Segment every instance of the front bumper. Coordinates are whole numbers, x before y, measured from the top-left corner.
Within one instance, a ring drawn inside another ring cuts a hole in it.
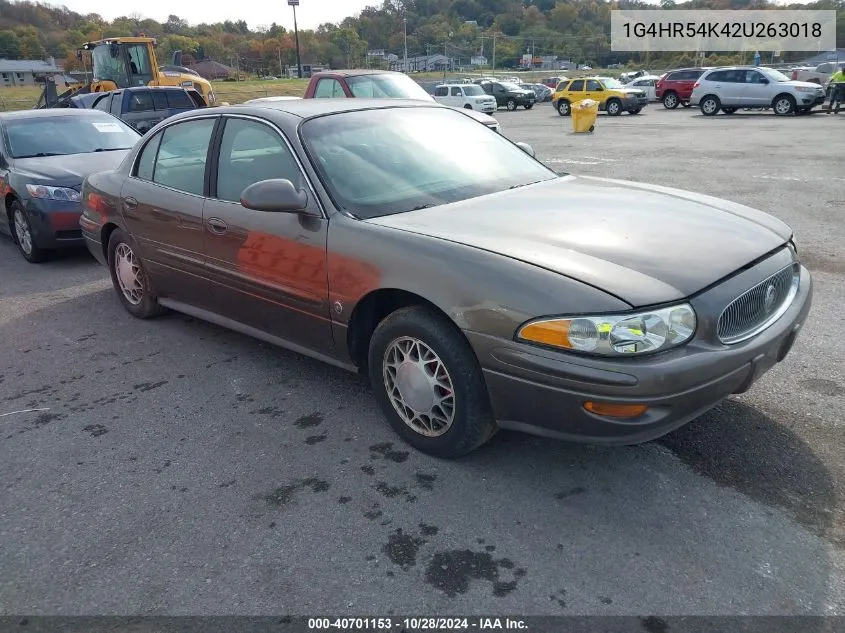
[[[636,444],[657,438],[693,420],[731,394],[744,392],[766,371],[785,358],[808,314],[812,300],[812,282],[808,271],[802,267],[799,291],[786,313],[767,329],[748,341],[728,346],[699,339],[699,333],[688,345],[662,354],[634,359],[601,359],[574,356],[515,342],[468,332],[468,337],[480,359],[494,413],[500,427],[561,439],[606,444]],[[582,405],[589,400],[610,403],[648,405],[646,413],[636,419],[620,419],[597,415],[586,411]],[[709,332],[714,324],[703,320],[698,331]],[[694,304],[707,303],[709,292],[694,300]],[[741,284],[724,283],[728,293]],[[748,278],[748,270],[734,279]]]
[[[641,109],[647,106],[649,102],[647,96],[637,97],[636,96],[627,98],[623,101],[623,109],[628,111],[636,109]]]
[[[79,247],[85,243],[79,226],[79,219],[81,215],[81,203],[37,198],[30,198],[25,203],[34,243],[40,248],[47,249],[55,249]]]

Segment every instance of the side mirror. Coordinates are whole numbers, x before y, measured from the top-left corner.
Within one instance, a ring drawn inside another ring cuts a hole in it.
[[[532,146],[524,142],[518,142],[515,144],[532,157],[535,157],[535,152]]]
[[[306,191],[297,190],[291,181],[286,179],[269,179],[254,183],[243,190],[240,201],[245,208],[259,211],[280,212],[290,212],[295,213],[306,209],[308,200]]]
[[[770,83],[768,79],[765,78],[761,80],[762,85],[763,84],[768,84]]]

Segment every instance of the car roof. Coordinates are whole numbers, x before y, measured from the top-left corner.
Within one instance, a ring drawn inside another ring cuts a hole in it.
[[[311,76],[318,75],[332,75],[345,77],[363,75],[368,75],[389,74],[393,75],[404,74],[399,72],[374,69],[347,69],[345,70],[328,70],[315,73]]]
[[[214,108],[223,113],[241,113],[250,109],[274,110],[297,116],[304,119],[323,115],[365,110],[416,107],[432,107],[449,109],[433,101],[402,99],[373,99],[356,98],[352,99],[305,99],[258,103]]]
[[[0,119],[5,120],[12,120],[38,118],[47,118],[59,116],[94,117],[107,117],[111,118],[111,115],[98,110],[71,108],[48,108],[46,109],[38,109],[0,112]]]

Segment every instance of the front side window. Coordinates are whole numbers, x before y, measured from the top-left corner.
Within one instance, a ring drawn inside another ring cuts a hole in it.
[[[107,44],[102,44],[95,47],[92,52],[92,56],[94,71],[94,80],[99,81],[106,80],[115,82],[118,87],[128,87],[128,75],[127,70],[123,56],[118,48],[113,48]]]
[[[261,123],[239,119],[230,119],[226,123],[221,142],[217,174],[217,184],[216,197],[221,200],[239,202],[243,190],[250,185],[267,179],[287,179],[299,188],[304,184],[303,177],[288,147],[276,131]]]
[[[441,205],[558,177],[557,175],[500,135],[453,110],[421,107],[347,112],[315,118],[304,123],[301,132],[313,161],[333,199],[339,207],[365,218],[404,212],[422,207]],[[443,147],[473,147],[473,160],[468,160],[463,152],[442,152]]]
[[[131,74],[150,74],[151,69],[149,54],[146,44],[136,44],[134,45],[127,45],[126,49],[129,60]]]
[[[13,158],[22,158],[44,156],[67,155],[129,149],[134,146],[141,135],[125,123],[108,115],[99,113],[89,116],[70,116],[64,115],[15,119],[6,121],[5,140],[9,154]]]
[[[187,93],[183,90],[166,90],[166,96],[169,107],[175,109],[194,109],[194,104]]]
[[[105,112],[110,112],[111,100],[112,95],[106,94],[97,101],[93,109],[99,110]]]
[[[317,84],[314,97],[317,98],[341,98],[346,96],[340,83],[335,79],[321,79]]]
[[[479,86],[473,85],[468,85],[463,87],[463,91],[466,96],[483,96],[486,94]]]
[[[463,96],[462,89],[459,87],[455,87],[451,88],[451,96],[458,97],[459,97]]]
[[[596,80],[587,80],[586,85],[586,91],[602,91],[603,89],[602,85]]]
[[[153,110],[154,108],[151,92],[144,89],[144,91],[136,91],[131,94],[129,102],[129,111],[134,112],[139,112]]]
[[[206,164],[208,149],[216,119],[211,118],[189,121],[172,125],[164,130],[154,169],[153,182],[181,191],[203,196]]]

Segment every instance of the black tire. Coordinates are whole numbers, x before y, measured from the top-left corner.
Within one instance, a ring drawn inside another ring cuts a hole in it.
[[[40,248],[35,242],[28,216],[26,211],[22,204],[18,200],[14,200],[11,204],[9,210],[9,225],[12,233],[13,239],[24,259],[31,263],[40,263],[46,260],[52,252],[47,249]]]
[[[793,114],[796,109],[796,101],[791,95],[785,94],[776,96],[772,103],[772,108],[777,116],[787,116]]]
[[[703,115],[708,116],[715,116],[719,111],[721,107],[721,101],[714,95],[707,95],[703,98],[702,98],[699,104],[700,109]]]
[[[532,109],[534,105],[533,103],[529,103],[524,106],[525,109],[528,110]]]
[[[109,269],[113,285],[124,308],[133,316],[140,319],[149,319],[161,314],[166,310],[158,303],[156,293],[152,288],[144,271],[142,262],[136,251],[134,244],[126,238],[121,229],[115,229],[110,235],[107,249]],[[116,251],[123,246],[128,248],[137,264],[140,288],[139,299],[137,303],[130,301],[124,292],[119,279],[117,268],[117,260]]]
[[[639,115],[642,110],[642,108],[634,108],[636,109],[628,110],[629,114],[634,115]]]
[[[571,113],[571,107],[569,101],[565,99],[562,99],[557,102],[556,108],[560,116],[569,116]]]
[[[665,93],[662,99],[663,104],[666,109],[674,109],[678,107],[679,101],[678,94],[672,91],[670,91]]]
[[[723,107],[722,110],[724,113],[729,115],[734,114],[737,110],[739,108],[733,107]]]
[[[396,433],[417,450],[440,458],[454,458],[467,454],[487,442],[498,430],[492,412],[486,387],[481,370],[472,348],[455,325],[446,318],[427,308],[420,306],[410,306],[393,312],[379,323],[370,341],[368,357],[369,376],[376,399],[384,415]],[[428,347],[439,359],[451,384],[454,397],[451,424],[439,435],[427,436],[411,427],[400,415],[388,392],[385,375],[394,375],[385,369],[387,352],[404,339],[406,344],[417,341]]]
[[[472,106],[470,104],[466,104],[462,107],[465,109],[473,110]]]
[[[508,99],[506,103],[506,106],[508,110],[513,111],[517,109],[517,105],[515,100],[513,99]]]
[[[620,100],[615,98],[612,98],[607,101],[606,106],[606,111],[609,116],[619,116],[622,112],[622,104]]]

